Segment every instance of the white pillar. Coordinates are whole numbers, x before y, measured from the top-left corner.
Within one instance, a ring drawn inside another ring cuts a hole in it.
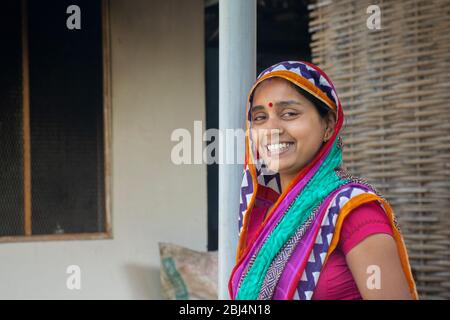
[[[223,134],[226,129],[245,129],[245,105],[247,94],[256,77],[256,0],[219,0],[219,128]],[[235,263],[236,250],[238,237],[238,217],[240,197],[239,192],[241,181],[243,164],[219,164],[219,252],[218,281],[219,299],[229,299],[228,288],[229,275]],[[224,145],[218,145],[226,160],[226,154],[234,151],[234,155],[243,153],[236,150],[244,150],[245,141],[241,140],[237,146],[229,142]]]

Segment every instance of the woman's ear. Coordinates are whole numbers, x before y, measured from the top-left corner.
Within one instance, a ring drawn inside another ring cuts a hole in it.
[[[336,117],[334,113],[330,111],[326,116],[325,119],[326,124],[326,128],[324,136],[324,142],[328,141],[330,139],[334,132],[336,123]]]

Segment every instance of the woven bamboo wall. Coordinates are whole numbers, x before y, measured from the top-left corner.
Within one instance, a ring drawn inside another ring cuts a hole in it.
[[[312,35],[313,62],[324,68],[334,82],[343,104],[346,120],[344,132],[344,164],[351,173],[367,178],[392,204],[406,242],[419,293],[421,299],[450,299],[450,0],[385,0],[381,1],[353,0],[319,1],[310,4],[310,31]],[[366,20],[371,15],[366,13],[367,6],[377,3],[381,10],[381,30],[370,30],[366,25]]]

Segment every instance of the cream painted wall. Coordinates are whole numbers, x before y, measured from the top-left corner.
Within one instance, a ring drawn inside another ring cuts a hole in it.
[[[197,250],[206,250],[207,235],[206,184],[206,165],[175,166],[171,163],[170,152],[175,143],[170,141],[171,132],[177,128],[188,128],[192,133],[194,120],[204,120],[204,58],[203,35],[203,0],[111,0],[110,7],[111,20],[112,94],[112,208],[114,239],[108,240],[19,243],[0,244],[0,299],[161,299],[159,272],[159,262],[158,241],[174,242]],[[79,265],[81,269],[81,290],[73,291],[66,289],[66,267],[73,264]]]

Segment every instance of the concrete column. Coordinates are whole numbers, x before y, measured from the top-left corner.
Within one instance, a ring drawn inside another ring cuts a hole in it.
[[[256,0],[219,0],[219,128],[222,133],[227,129],[245,129],[245,104],[248,91],[256,78]],[[219,256],[218,277],[219,299],[229,299],[228,288],[228,282],[231,271],[235,263],[235,259],[238,236],[238,215],[240,198],[239,191],[241,183],[243,164],[219,164]],[[227,140],[223,143],[219,142],[219,149],[225,160],[227,154],[243,154],[245,140],[240,140],[237,145]]]

